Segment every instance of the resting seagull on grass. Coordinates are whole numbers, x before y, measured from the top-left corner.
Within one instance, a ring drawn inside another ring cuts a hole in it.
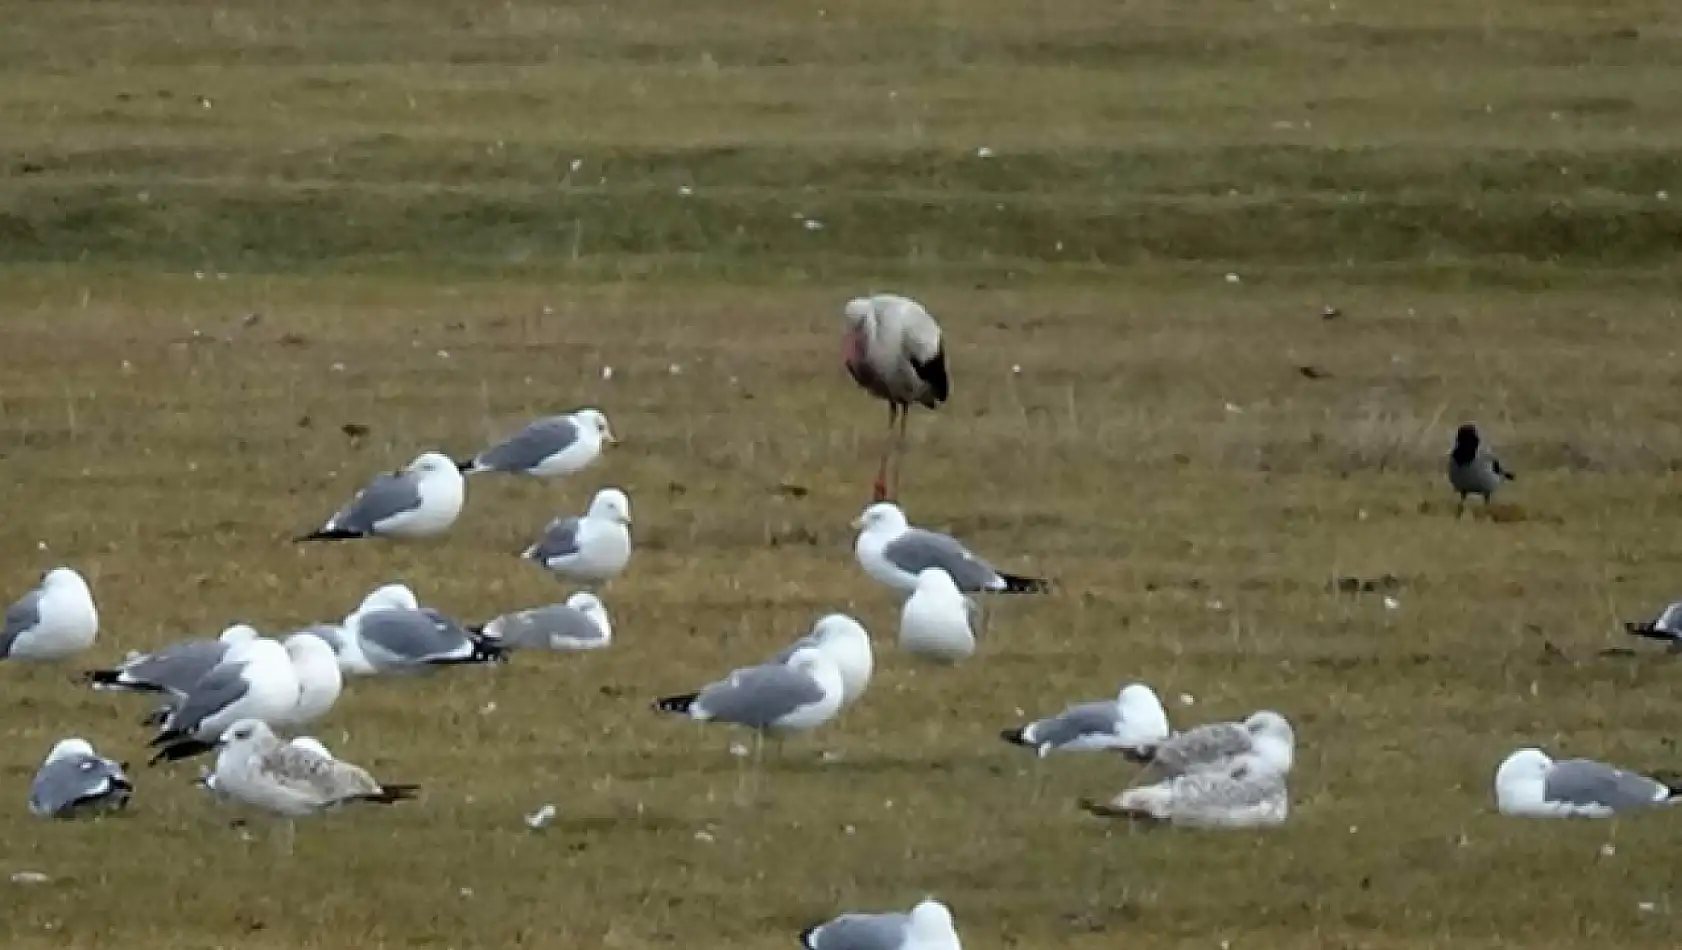
[[[518,474],[541,478],[566,476],[582,471],[598,459],[605,444],[618,444],[605,415],[598,409],[586,408],[571,413],[536,420],[512,436],[457,464],[464,475],[494,472]]]
[[[489,639],[475,635],[455,620],[435,610],[418,606],[411,591],[402,585],[388,585],[372,593],[360,608],[345,620],[337,646],[338,664],[346,674],[360,676],[427,672],[441,666],[472,665],[503,661],[503,647]]]
[[[932,410],[948,400],[951,387],[939,324],[919,302],[894,293],[851,299],[843,309],[847,325],[843,345],[844,364],[855,382],[871,395],[888,403],[890,413],[886,438],[871,500],[881,502],[896,494],[902,470],[910,405],[918,404]],[[889,486],[889,463],[897,448],[900,469],[894,473],[892,495]]]
[[[930,567],[939,567],[949,575],[960,591],[1014,593],[1043,592],[1049,590],[1049,583],[1043,579],[1000,572],[948,535],[911,526],[900,506],[882,501],[867,507],[852,526],[860,530],[855,547],[856,559],[870,577],[900,593],[909,594],[916,590],[918,574]]]
[[[1169,725],[1165,710],[1154,690],[1146,684],[1130,683],[1122,688],[1114,700],[1081,703],[1069,706],[1057,715],[1032,722],[1022,727],[1004,730],[1000,735],[1005,741],[1032,749],[1042,758],[1054,752],[1113,751],[1139,756],[1160,744],[1169,737]]]
[[[1601,818],[1675,803],[1682,789],[1649,777],[1624,770],[1597,761],[1582,759],[1555,761],[1538,749],[1528,747],[1514,752],[1499,766],[1495,778],[1495,793],[1500,814],[1517,817],[1580,817]]]
[[[1083,799],[1081,808],[1096,815],[1198,828],[1251,828],[1283,825],[1290,810],[1285,776],[1260,756],[1248,755],[1230,759],[1224,767],[1182,774],[1152,785],[1130,788],[1108,804]]]
[[[562,603],[510,612],[469,630],[505,650],[532,649],[562,652],[592,651],[607,648],[612,642],[612,623],[605,606],[597,596],[588,592],[577,592]]]
[[[286,722],[293,714],[300,696],[300,683],[288,650],[275,640],[261,638],[234,645],[222,662],[193,685],[169,715],[149,745],[160,749],[147,764],[183,759],[213,750],[226,729],[238,720],[252,718],[272,722]]]
[[[939,900],[928,898],[920,902],[907,913],[885,913],[879,914],[847,913],[803,931],[800,936],[801,944],[808,950],[962,950],[951,911]]]
[[[1294,766],[1294,731],[1288,720],[1276,712],[1264,710],[1256,712],[1241,722],[1223,722],[1207,724],[1182,732],[1175,733],[1158,743],[1144,745],[1129,757],[1147,764],[1146,773],[1165,778],[1206,770],[1226,768],[1234,759],[1254,754],[1272,770],[1286,776]]]
[[[51,662],[66,659],[91,647],[98,633],[99,618],[89,586],[80,574],[71,568],[59,567],[47,572],[37,587],[6,608],[0,633],[0,660]]]
[[[82,678],[96,690],[167,694],[179,698],[196,682],[222,661],[233,644],[258,639],[259,632],[247,624],[240,623],[228,626],[216,639],[197,639],[173,643],[153,652],[134,656],[114,668],[87,671]]]
[[[610,488],[597,492],[584,516],[565,516],[551,522],[540,539],[524,551],[521,556],[560,576],[585,583],[603,583],[623,573],[631,555],[630,507],[627,495],[619,489]]]
[[[31,814],[49,818],[70,818],[81,814],[122,809],[128,804],[134,788],[121,763],[99,756],[85,739],[73,737],[59,741],[54,745],[32,781],[28,807]]]
[[[449,530],[460,514],[464,501],[464,481],[455,462],[440,452],[426,452],[416,458],[405,469],[381,475],[369,484],[319,529],[295,540],[342,540],[381,537],[397,539],[416,539],[438,536]]]

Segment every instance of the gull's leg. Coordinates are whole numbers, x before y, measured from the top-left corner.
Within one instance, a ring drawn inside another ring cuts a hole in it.
[[[899,412],[898,405],[890,400],[888,427],[884,441],[877,475],[873,487],[873,502],[881,502],[888,499],[887,477],[890,455],[892,451],[895,422]]]

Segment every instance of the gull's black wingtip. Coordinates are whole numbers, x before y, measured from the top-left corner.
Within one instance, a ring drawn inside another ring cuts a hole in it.
[[[364,532],[351,529],[335,528],[324,528],[304,535],[298,536],[293,539],[294,543],[322,540],[348,540],[361,539],[369,536]]]
[[[816,935],[822,925],[814,925],[802,930],[799,936],[801,945],[809,950],[816,950]]]
[[[1045,579],[999,572],[999,577],[1005,582],[1004,593],[1049,593],[1052,587],[1050,580]]]
[[[698,693],[680,695],[666,697],[656,700],[654,707],[657,711],[683,715],[687,715],[698,697]]]
[[[1000,732],[1000,738],[1004,741],[1011,744],[1021,746],[1030,746],[1033,744],[1026,740],[1025,735],[1026,727],[1015,727],[1005,729]]]
[[[393,804],[414,799],[418,796],[420,789],[419,784],[388,784],[382,783],[380,793],[363,796],[362,800],[380,804]]]
[[[212,743],[205,742],[198,740],[189,739],[182,741],[176,741],[162,748],[148,760],[148,767],[156,766],[159,762],[174,761],[189,758],[212,751],[216,746]],[[154,739],[152,744],[158,744],[158,740]]]
[[[481,470],[478,466],[477,458],[470,458],[455,461],[459,473],[465,475],[472,474]]]
[[[1646,621],[1642,622],[1625,622],[1624,626],[1626,633],[1635,636],[1650,639],[1669,642],[1676,642],[1678,638],[1670,634],[1658,630],[1654,622]]]

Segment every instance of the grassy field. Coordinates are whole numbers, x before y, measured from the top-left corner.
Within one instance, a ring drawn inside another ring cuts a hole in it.
[[[567,590],[515,556],[548,519],[613,483],[632,495],[638,553],[607,597],[619,641],[600,656],[537,656],[418,681],[356,681],[318,733],[346,757],[427,789],[421,803],[304,823],[291,859],[235,835],[190,784],[196,768],[143,769],[133,811],[99,824],[42,824],[24,812],[28,780],[53,739],[75,732],[140,765],[142,702],[82,691],[67,668],[6,667],[0,872],[42,871],[50,884],[0,884],[0,935],[9,948],[792,947],[800,928],[842,909],[904,907],[932,892],[952,904],[968,948],[1670,948],[1678,942],[1678,821],[1663,813],[1615,824],[1518,822],[1493,815],[1493,767],[1521,743],[1650,768],[1679,767],[1677,667],[1661,657],[1601,658],[1629,620],[1676,596],[1682,457],[1676,306],[1682,238],[1682,12],[1665,0],[1362,0],[619,2],[613,4],[2,2],[0,75],[0,583],[18,593],[61,561],[89,574],[105,620],[91,663],[244,619],[268,630],[344,615],[369,587],[395,578],[464,619],[564,598]],[[866,501],[884,415],[839,367],[840,304],[882,288],[917,295],[945,322],[956,389],[949,407],[917,416],[900,499],[916,522],[948,528],[1006,567],[1056,577],[1057,595],[1000,604],[982,652],[953,670],[920,666],[895,651],[896,602],[855,567],[849,523]],[[1154,683],[1179,726],[1275,707],[1298,724],[1291,824],[1270,834],[1127,833],[1078,814],[1076,797],[1116,793],[1128,774],[1104,757],[1053,758],[1037,804],[1027,754],[997,741],[997,730],[1132,680]],[[770,767],[758,808],[736,808],[729,733],[655,716],[648,702],[770,654],[831,609],[851,610],[875,632],[879,675],[861,704]],[[432,447],[460,454],[542,412],[604,407],[624,442],[590,473],[559,485],[475,479],[461,524],[441,543],[291,546],[367,478]],[[1493,516],[1456,520],[1441,468],[1455,424],[1476,420],[1520,478]],[[1393,596],[1328,592],[1334,578],[1386,576]],[[561,817],[537,834],[520,817],[548,801]]]

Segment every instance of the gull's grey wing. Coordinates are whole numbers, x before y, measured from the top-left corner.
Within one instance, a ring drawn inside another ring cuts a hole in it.
[[[164,730],[190,734],[196,732],[207,719],[243,698],[249,690],[249,684],[242,675],[247,665],[244,661],[217,666],[189,688],[164,724]],[[205,737],[211,741],[218,737]]]
[[[184,693],[220,663],[229,646],[217,640],[194,640],[173,644],[125,663],[119,669],[127,680],[152,685],[176,694]]]
[[[818,950],[898,950],[904,940],[909,927],[909,916],[901,913],[877,914],[861,914],[851,913],[842,915],[812,929],[808,936],[808,946]]]
[[[45,817],[62,815],[80,805],[89,805],[105,801],[118,805],[125,802],[132,786],[118,763],[97,756],[71,755],[43,764],[33,779],[28,807],[32,814]]]
[[[344,648],[348,635],[341,625],[329,623],[317,623],[292,631],[286,636],[290,636],[298,633],[310,633],[320,638],[329,644],[336,653],[341,652]]]
[[[0,660],[9,656],[14,643],[19,636],[37,626],[40,622],[39,603],[42,597],[42,591],[37,589],[31,591],[9,606],[5,611],[3,625],[0,629]]]
[[[382,788],[366,771],[357,766],[324,756],[311,750],[284,743],[261,756],[257,769],[264,779],[325,806],[362,796],[379,794]]]
[[[1224,759],[1248,752],[1252,746],[1252,738],[1241,724],[1229,722],[1202,725],[1171,736],[1155,748],[1150,757],[1151,764],[1160,771],[1173,775],[1180,774],[1217,763]]]
[[[1675,635],[1682,635],[1682,600],[1670,604],[1664,609],[1654,623],[1654,629],[1660,632]]]
[[[821,647],[822,643],[821,638],[815,633],[807,633],[776,654],[768,663],[770,664],[785,665],[797,651],[806,648],[814,648]]]
[[[332,517],[328,523],[329,528],[373,533],[380,523],[396,515],[419,508],[422,502],[416,476],[407,472],[383,474],[370,483],[355,496],[350,503]]]
[[[399,608],[378,610],[361,615],[358,621],[358,631],[364,651],[373,662],[383,659],[393,664],[420,663],[451,657],[461,652],[464,644],[472,645],[470,639],[460,626],[442,614],[425,609],[412,610]]]
[[[778,663],[736,670],[727,678],[708,685],[699,692],[694,704],[713,719],[763,729],[797,709],[821,701],[823,690],[812,677],[801,671]]]
[[[1546,800],[1581,805],[1601,805],[1618,811],[1655,805],[1667,797],[1667,787],[1653,779],[1590,760],[1575,759],[1554,762],[1546,775],[1544,796]]]
[[[486,632],[511,648],[548,648],[555,638],[585,642],[601,640],[603,632],[583,613],[563,603],[504,614],[486,625]]]
[[[568,415],[541,419],[533,422],[511,437],[479,454],[474,460],[474,467],[478,469],[506,472],[522,472],[535,467],[548,458],[565,450],[578,441],[581,434],[578,424]]]
[[[929,567],[940,567],[948,573],[961,591],[972,592],[984,590],[999,583],[1001,578],[992,566],[969,551],[959,542],[948,535],[917,528],[910,528],[883,548],[883,556],[896,567],[914,576]]]
[[[552,559],[575,555],[579,553],[578,536],[581,518],[577,516],[569,516],[553,522],[547,527],[543,536],[528,551],[526,556],[540,564],[544,564]]]
[[[1120,720],[1118,708],[1114,702],[1094,702],[1071,706],[1055,716],[1033,723],[1034,746],[1050,743],[1055,747],[1067,744],[1083,736],[1109,734],[1114,732]]]

